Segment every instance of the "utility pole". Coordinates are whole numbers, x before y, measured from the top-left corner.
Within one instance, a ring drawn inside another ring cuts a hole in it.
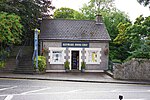
[[[34,49],[36,61],[36,69],[38,72],[38,29],[35,29],[34,36]]]

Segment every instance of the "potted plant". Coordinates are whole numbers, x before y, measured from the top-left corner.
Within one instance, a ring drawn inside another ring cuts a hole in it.
[[[67,72],[69,72],[69,62],[67,60],[64,65],[66,73]]]
[[[81,64],[81,72],[85,72],[85,63],[84,60]]]

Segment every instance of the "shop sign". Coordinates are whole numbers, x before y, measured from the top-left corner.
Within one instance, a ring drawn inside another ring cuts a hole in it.
[[[89,46],[89,42],[62,42],[62,47],[77,47],[88,48]]]

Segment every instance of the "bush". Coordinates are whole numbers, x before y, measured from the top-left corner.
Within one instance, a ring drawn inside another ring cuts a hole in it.
[[[112,62],[115,63],[122,63],[121,60],[115,59],[113,59]]]
[[[148,44],[144,43],[140,45],[139,48],[138,48],[132,52],[129,53],[133,54],[128,58],[137,58],[150,59],[150,46]]]
[[[85,63],[84,60],[81,64],[81,69],[85,69]]]
[[[69,69],[69,62],[67,60],[64,64],[65,69]]]
[[[38,70],[41,72],[45,70],[46,68],[46,57],[42,56],[38,56]],[[34,69],[36,69],[36,58],[34,61]]]
[[[6,60],[8,56],[9,58],[10,53],[3,49],[1,49],[0,52],[0,68],[4,68],[5,66]]]
[[[0,68],[4,68],[5,64],[5,61],[0,61]]]

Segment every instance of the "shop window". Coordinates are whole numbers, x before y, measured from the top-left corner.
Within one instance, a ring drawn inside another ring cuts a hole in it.
[[[98,61],[97,59],[98,55],[97,57],[97,51],[88,51],[88,62],[95,63]]]
[[[89,64],[100,64],[101,60],[100,59],[101,54],[100,56],[100,49],[90,49],[90,48],[86,50],[86,63]]]
[[[49,54],[50,58],[49,60],[50,64],[64,64],[64,50],[60,48],[49,48],[50,52]]]
[[[62,51],[53,51],[52,54],[52,62],[57,63],[63,62],[62,61]]]

